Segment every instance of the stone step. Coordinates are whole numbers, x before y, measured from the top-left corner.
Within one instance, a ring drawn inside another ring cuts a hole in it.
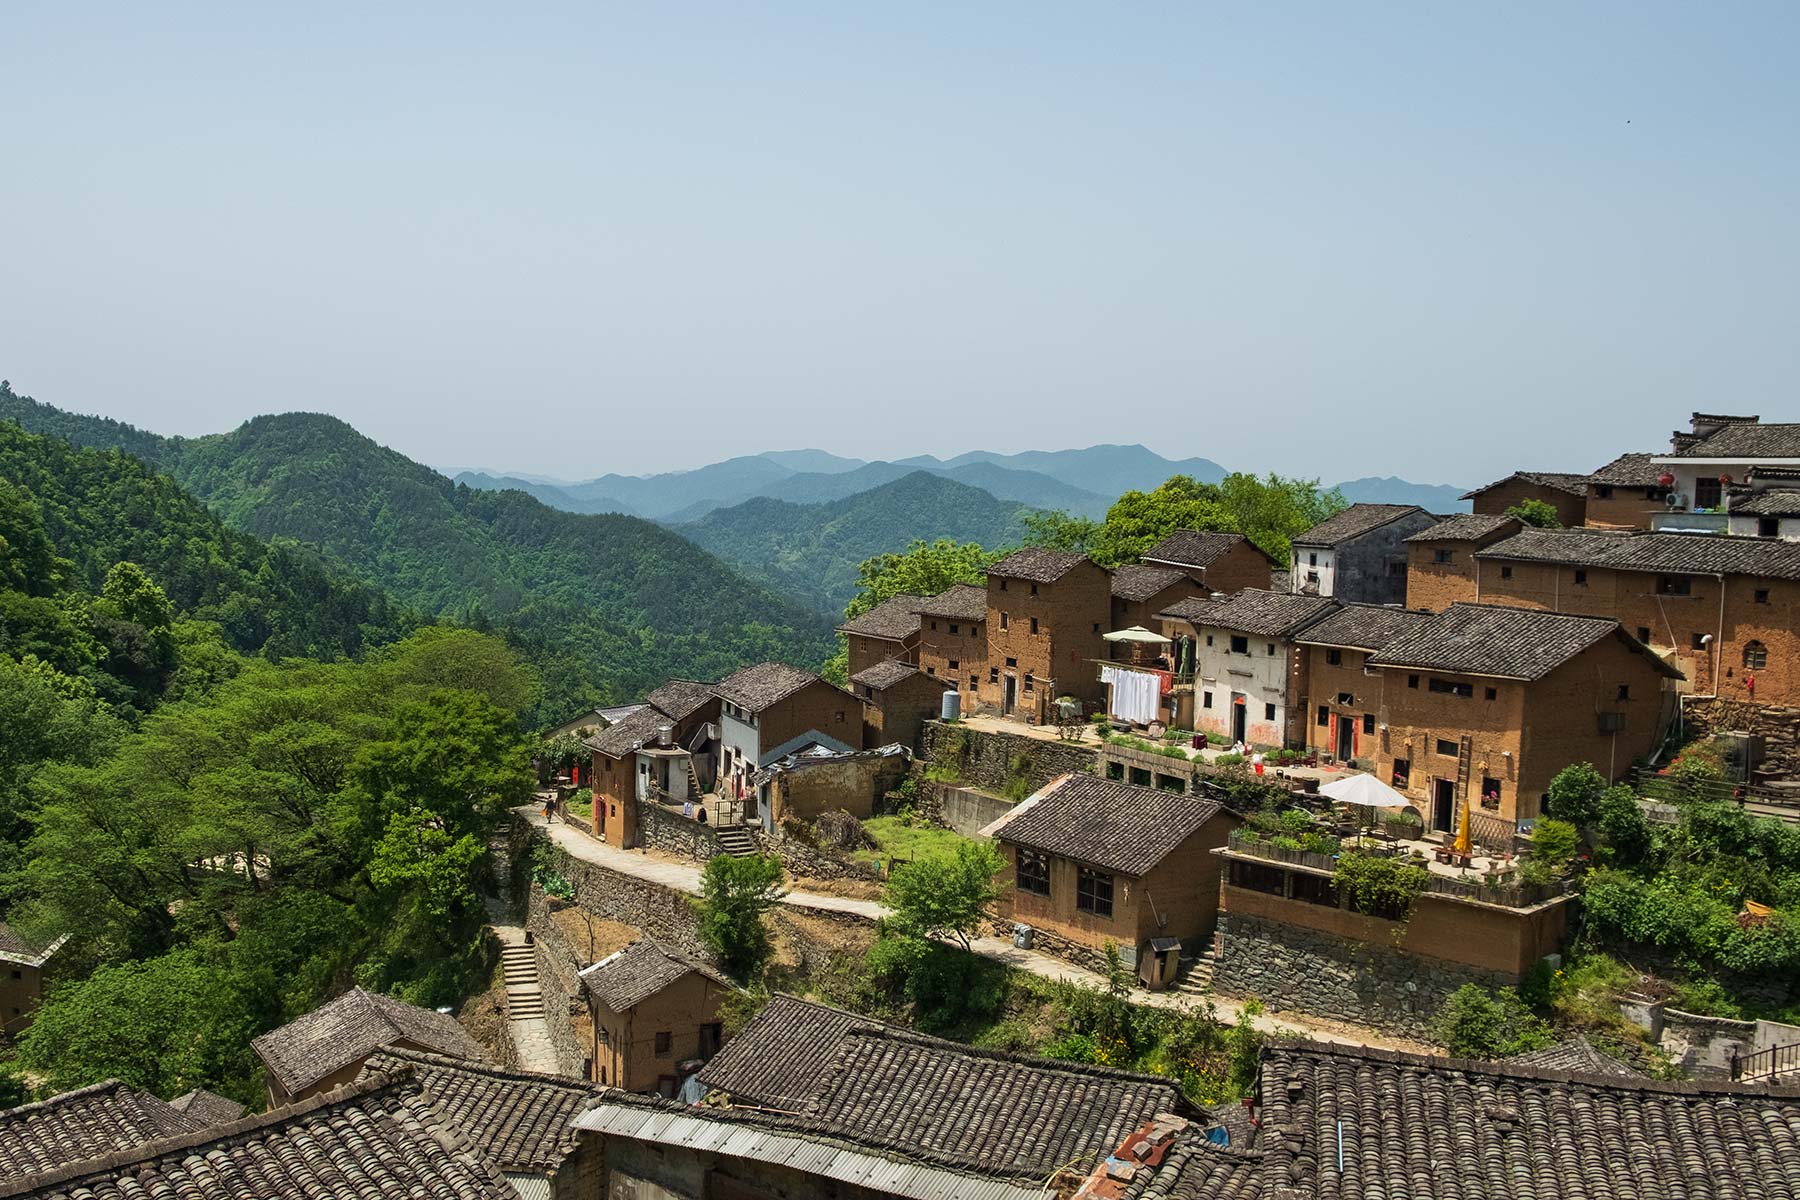
[[[724,826],[719,828],[718,835],[721,846],[726,853],[734,857],[747,857],[757,853],[756,841],[748,831],[739,826]]]

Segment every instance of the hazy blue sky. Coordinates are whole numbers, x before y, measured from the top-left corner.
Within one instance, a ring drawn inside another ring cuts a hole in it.
[[[1799,418],[1800,4],[1054,4],[395,6],[8,3],[0,9],[0,375],[44,401],[177,433],[217,432],[259,412],[326,409],[420,460],[577,476],[693,465],[735,453],[808,445],[869,457],[1131,441],[1249,468],[1476,482],[1516,466],[1589,469],[1619,450],[1655,448],[1694,407]]]

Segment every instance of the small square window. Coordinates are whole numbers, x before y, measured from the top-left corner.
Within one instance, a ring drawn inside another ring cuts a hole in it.
[[[935,677],[936,673],[935,666],[927,666],[926,671],[927,675]]]
[[[1268,656],[1275,656],[1277,652],[1277,645],[1269,642],[1266,646]]]
[[[1651,630],[1647,627],[1638,627],[1636,633],[1637,640],[1641,643],[1648,645],[1651,639]]]
[[[1484,690],[1484,698],[1489,701],[1493,701],[1497,699],[1497,689],[1493,687],[1486,687]]]
[[[1691,578],[1683,576],[1664,576],[1659,578],[1658,585],[1658,593],[1665,595],[1676,595],[1681,596],[1690,595],[1692,583]]]
[[[1691,633],[1691,648],[1697,651],[1704,650],[1706,644],[1705,635],[1698,632]]]
[[[1325,651],[1325,656],[1327,664],[1333,666],[1340,666],[1342,663],[1342,650],[1334,648],[1330,648]]]
[[[1761,517],[1758,523],[1758,535],[1764,537],[1775,537],[1779,535],[1779,519],[1772,517]]]
[[[953,623],[949,625],[948,632],[953,635],[959,634],[959,626]]]
[[[1630,697],[1628,685],[1620,684],[1617,690],[1617,701],[1628,701]]]
[[[1513,568],[1509,565],[1502,565],[1500,571],[1500,577],[1503,579],[1511,579],[1513,575]]]
[[[669,1057],[672,1053],[672,1031],[657,1031],[654,1036],[654,1052],[656,1057]]]
[[[1276,705],[1273,703],[1265,703],[1265,720],[1272,721],[1276,719]]]
[[[1009,668],[1017,668],[1017,662],[1016,658],[1010,657],[1005,658],[1005,666]]]
[[[1584,569],[1576,569],[1573,574],[1573,581],[1576,586],[1585,586],[1587,582],[1587,571]]]
[[[1459,752],[1458,744],[1453,740],[1438,738],[1435,742],[1435,750],[1438,755],[1450,757],[1456,757]]]
[[[1374,714],[1364,714],[1362,724],[1363,733],[1370,736],[1376,732],[1376,723]]]
[[[1110,918],[1113,914],[1113,876],[1081,867],[1078,871],[1076,908],[1080,911],[1088,912],[1096,916]]]
[[[1753,598],[1754,603],[1767,605],[1770,601],[1770,594],[1768,589],[1755,589]]]
[[[1207,691],[1202,693],[1202,707],[1210,710],[1213,706],[1213,693]]]
[[[1248,655],[1248,641],[1247,636],[1233,635],[1230,640],[1230,652],[1234,654]]]
[[[1454,555],[1452,551],[1448,549],[1438,549],[1433,552],[1433,562],[1437,564],[1446,564],[1451,563],[1454,559]]]
[[[1029,632],[1036,635],[1039,631],[1039,619],[1035,616],[1030,618],[1029,623]]]
[[[1328,706],[1320,705],[1316,711],[1316,724],[1321,727],[1329,726],[1330,722],[1330,712]]]
[[[952,659],[948,661],[948,669],[954,671],[960,668],[959,660]]]
[[[1408,688],[1415,689],[1419,687],[1420,676],[1416,674],[1409,674],[1407,678],[1407,684]]]
[[[1101,633],[1101,627],[1100,623],[1096,622],[1092,624],[1092,632],[1097,633],[1095,634]]]

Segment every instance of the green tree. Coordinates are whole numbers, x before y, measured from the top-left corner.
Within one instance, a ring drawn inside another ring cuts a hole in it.
[[[779,858],[772,855],[754,855],[738,858],[720,854],[708,862],[702,874],[702,895],[694,901],[700,938],[727,967],[744,980],[753,977],[768,957],[770,942],[764,916],[780,899],[785,875]]]
[[[958,845],[953,858],[919,859],[897,868],[887,884],[887,901],[892,912],[887,921],[901,934],[929,940],[950,936],[966,951],[971,937],[979,930],[986,909],[999,895],[997,876],[1004,864],[998,852],[989,843],[968,841]]]
[[[915,539],[904,552],[883,554],[863,561],[858,568],[858,592],[845,608],[845,620],[853,619],[898,594],[935,595],[958,583],[983,584],[987,567],[1001,556],[973,543],[959,543],[946,538],[931,542]],[[824,662],[820,673],[827,679],[842,686],[847,682],[847,644],[840,634],[836,652]]]
[[[1491,993],[1474,984],[1465,984],[1449,996],[1431,1024],[1432,1037],[1444,1044],[1453,1057],[1491,1059],[1519,1054],[1550,1045],[1552,1038],[1549,1026],[1524,1005],[1516,990],[1508,988]]]
[[[1529,498],[1505,510],[1504,516],[1516,519],[1526,526],[1547,529],[1561,528],[1561,524],[1555,508],[1549,503],[1541,499]]]
[[[1291,538],[1346,507],[1343,497],[1335,491],[1322,491],[1317,480],[1233,473],[1217,484],[1206,484],[1184,475],[1173,476],[1150,492],[1127,492],[1109,509],[1102,530],[1092,539],[1090,557],[1108,567],[1136,560],[1157,541],[1178,529],[1241,532],[1279,564],[1286,564],[1291,556]]]
[[[1058,511],[1029,511],[1021,518],[1025,529],[1024,545],[1085,553],[1089,553],[1101,536],[1105,527],[1103,522]]]
[[[1590,763],[1576,763],[1564,768],[1552,779],[1545,798],[1544,811],[1547,816],[1582,827],[1593,825],[1598,818],[1601,800],[1608,787],[1607,781]]]
[[[1531,857],[1554,872],[1560,872],[1571,862],[1580,847],[1580,835],[1574,824],[1545,816],[1535,823],[1530,839]]]
[[[122,617],[153,633],[167,633],[174,622],[175,611],[166,594],[136,563],[120,561],[108,571],[102,587],[102,597],[114,606]]]

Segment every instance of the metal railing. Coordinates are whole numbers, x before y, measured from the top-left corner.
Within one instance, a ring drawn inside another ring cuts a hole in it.
[[[1427,893],[1458,899],[1470,900],[1511,908],[1528,908],[1573,891],[1573,881],[1564,879],[1541,883],[1527,883],[1520,880],[1514,871],[1473,878],[1451,878],[1435,872],[1431,873],[1425,886]],[[1278,846],[1247,831],[1235,830],[1228,836],[1228,849],[1266,861],[1336,873],[1339,855]],[[1405,852],[1405,848],[1375,844],[1353,852],[1386,857]]]
[[[1751,802],[1767,805],[1800,809],[1800,796],[1750,783],[1698,778],[1684,778],[1665,774],[1641,766],[1633,771],[1632,786],[1639,796],[1645,799],[1667,802],[1678,802],[1686,800],[1727,801],[1741,804]]]
[[[1730,1061],[1730,1076],[1733,1081],[1770,1078],[1800,1069],[1800,1043],[1790,1043],[1750,1054],[1741,1056],[1734,1052]]]

